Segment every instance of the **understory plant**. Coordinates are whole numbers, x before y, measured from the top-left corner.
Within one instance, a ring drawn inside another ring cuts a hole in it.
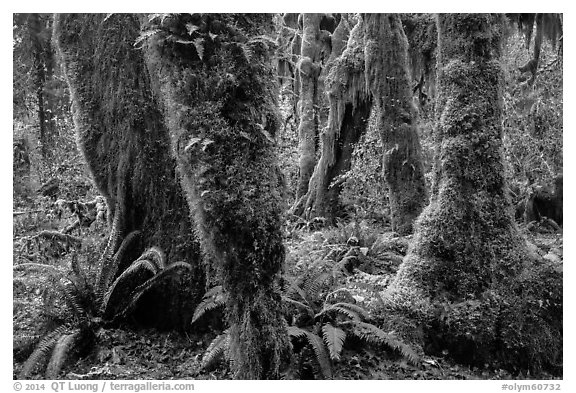
[[[42,334],[25,335],[14,334],[14,349],[27,347],[32,350],[18,375],[18,379],[27,379],[43,371],[46,379],[56,379],[68,361],[87,354],[96,342],[97,330],[126,318],[135,310],[142,296],[166,279],[176,274],[181,274],[190,270],[190,265],[185,262],[167,263],[164,252],[159,247],[150,247],[121,271],[123,259],[128,249],[140,235],[139,231],[134,231],[124,238],[123,242],[115,253],[105,251],[98,265],[100,269],[96,277],[86,272],[80,265],[76,255],[72,256],[69,269],[65,272],[48,263],[24,263],[15,265],[13,270],[28,273],[40,270],[47,278],[50,285],[43,289],[50,304],[45,304],[51,321],[56,321],[49,328],[41,326]],[[21,276],[14,278],[15,282],[21,280]]]
[[[370,313],[363,307],[357,304],[349,290],[340,286],[338,280],[346,271],[353,255],[349,254],[337,262],[323,259],[311,265],[305,274],[296,280],[284,278],[282,284],[282,295],[285,317],[287,321],[287,331],[292,343],[292,358],[290,366],[283,376],[289,378],[299,378],[306,377],[304,370],[312,368],[315,378],[331,379],[333,375],[333,364],[341,360],[345,346],[354,340],[358,342],[386,350],[392,350],[414,364],[419,363],[419,356],[407,345],[391,333],[383,330],[371,323]],[[224,330],[221,334],[217,335],[208,347],[201,361],[201,368],[206,369],[212,368],[224,359],[230,360],[227,354],[229,343],[228,330]],[[223,308],[226,302],[226,295],[221,286],[215,286],[207,292],[194,313],[192,323],[196,323],[208,313],[214,310]]]

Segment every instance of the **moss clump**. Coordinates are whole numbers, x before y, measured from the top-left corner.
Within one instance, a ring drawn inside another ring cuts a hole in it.
[[[270,15],[245,14],[182,14],[152,21],[151,29],[160,29],[146,49],[148,64],[152,74],[158,76],[159,93],[164,104],[173,153],[178,163],[179,173],[201,244],[206,266],[218,274],[214,279],[221,281],[228,298],[226,312],[230,326],[230,352],[236,378],[246,379],[278,377],[280,359],[289,345],[281,312],[280,295],[275,284],[284,262],[284,247],[282,243],[281,220],[284,205],[280,171],[276,162],[273,139],[278,127],[276,108],[276,91],[269,56],[271,50],[266,39],[261,38],[273,21]],[[194,25],[195,29],[186,29],[186,25]]]
[[[342,211],[339,199],[342,183],[338,178],[349,170],[351,165],[351,159],[354,146],[366,129],[368,119],[372,105],[364,78],[364,54],[363,23],[360,18],[351,32],[347,44],[340,57],[332,57],[326,69],[327,75],[323,75],[329,103],[329,113],[326,127],[321,133],[322,147],[322,153],[310,180],[310,188],[304,198],[301,198],[293,209],[294,214],[298,215],[305,214],[309,217],[326,217],[332,224]],[[345,31],[339,31],[339,36],[345,35]],[[345,29],[339,25],[337,31]]]
[[[533,259],[513,220],[511,205],[505,190],[504,170],[501,153],[501,75],[499,63],[500,17],[489,15],[450,14],[439,16],[439,68],[436,137],[440,147],[437,156],[432,201],[417,221],[415,237],[406,257],[388,293],[389,309],[406,311],[423,327],[422,346],[430,351],[448,349],[457,359],[479,365],[488,364],[513,370],[526,369],[558,372],[562,356],[562,277],[556,267]]]

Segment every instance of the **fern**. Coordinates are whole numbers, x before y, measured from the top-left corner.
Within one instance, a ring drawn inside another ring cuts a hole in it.
[[[127,235],[122,241],[119,248],[116,252],[113,257],[113,263],[110,270],[108,280],[107,282],[109,282],[115,277],[126,254],[134,244],[141,236],[142,232],[138,230],[134,230]],[[103,288],[106,289],[107,287]]]
[[[340,361],[340,354],[343,348],[343,345],[346,338],[346,332],[339,328],[334,326],[329,323],[327,323],[322,326],[323,339],[329,351],[330,356],[332,360]]]
[[[123,317],[135,307],[142,295],[143,295],[159,282],[177,273],[185,270],[189,272],[191,268],[189,264],[185,262],[175,262],[165,269],[149,279],[145,282],[134,289],[127,305],[120,310],[114,317],[113,320]]]
[[[157,267],[150,261],[141,259],[134,262],[116,279],[104,296],[102,303],[103,316],[107,317],[115,313],[113,312],[118,309],[118,302],[126,301],[129,300],[129,296],[139,284],[152,277],[157,273]]]
[[[138,259],[145,259],[150,261],[154,263],[158,270],[162,270],[166,268],[166,258],[164,252],[160,248],[156,247],[151,247],[142,254]]]
[[[102,297],[114,275],[117,270],[119,261],[114,256],[121,234],[121,229],[120,231],[122,216],[122,206],[120,200],[123,198],[119,198],[116,204],[114,218],[109,239],[103,253],[98,262],[98,269],[99,275],[95,287],[96,295],[99,299]],[[121,242],[128,242],[127,237]]]
[[[358,321],[354,321],[353,324],[354,328],[352,333],[364,341],[370,344],[385,345],[394,350],[397,351],[411,363],[415,365],[419,364],[420,360],[419,356],[407,345],[394,336],[393,334],[385,332],[374,325],[369,323]]]
[[[332,367],[330,361],[330,357],[327,351],[322,338],[311,332],[295,326],[287,326],[287,332],[290,337],[300,338],[305,337],[308,343],[312,348],[316,357],[316,360],[319,366],[321,372],[324,378],[331,379],[332,377]]]
[[[305,310],[309,315],[313,317],[314,316],[314,312],[312,308],[308,305],[298,301],[285,296],[281,297],[285,303],[288,303],[293,305],[297,307],[298,308]]]
[[[57,328],[45,336],[40,342],[34,351],[24,364],[22,369],[17,379],[27,379],[34,372],[36,368],[44,363],[49,353],[54,347],[56,343],[60,338],[69,328],[65,325],[64,325]]]
[[[226,297],[223,291],[222,286],[217,286],[210,289],[204,296],[202,300],[195,310],[191,323],[194,323],[200,318],[207,312],[220,307],[224,306],[226,301]]]
[[[287,280],[290,284],[287,289],[286,292],[287,295],[299,295],[299,297],[303,300],[307,301],[307,296],[304,290],[297,285],[292,281],[291,280]]]
[[[223,333],[217,336],[211,343],[207,349],[202,359],[201,364],[201,369],[207,370],[211,368],[224,358],[229,347],[230,339],[229,333],[229,329],[226,329]]]
[[[319,272],[314,274],[306,279],[303,286],[304,291],[305,291],[310,299],[317,298],[321,290],[326,284],[330,285],[331,283],[332,276],[325,272]]]
[[[52,355],[47,367],[45,375],[47,379],[56,379],[65,363],[68,359],[67,358],[70,351],[73,350],[75,345],[82,335],[80,329],[76,329],[73,333],[60,336],[54,347]]]
[[[84,310],[81,305],[80,294],[79,296],[80,290],[76,287],[76,283],[73,281],[61,271],[50,265],[35,263],[25,263],[23,264],[15,265],[12,270],[19,270],[24,268],[31,269],[39,269],[46,270],[49,274],[49,278],[54,285],[59,287],[61,291],[60,292],[63,296],[65,301],[75,316],[81,318],[85,315]]]
[[[325,306],[320,312],[315,315],[315,319],[325,315],[330,312],[335,312],[348,317],[348,318],[359,321],[362,319],[360,313],[365,313],[365,311],[360,307],[348,303],[338,302],[340,303],[330,304]],[[359,308],[360,312],[357,311]]]

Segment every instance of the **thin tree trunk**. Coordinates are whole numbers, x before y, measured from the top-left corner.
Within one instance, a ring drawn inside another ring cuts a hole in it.
[[[422,328],[423,335],[413,334],[430,353],[446,350],[457,360],[477,365],[491,364],[510,369],[547,369],[557,372],[562,362],[562,275],[557,266],[545,263],[529,251],[514,222],[511,203],[506,188],[502,152],[502,71],[500,61],[500,43],[502,35],[502,17],[488,14],[441,14],[438,18],[439,44],[436,139],[440,147],[434,189],[430,204],[419,217],[411,247],[387,293],[386,299],[390,308],[390,327],[401,323],[394,315],[410,315],[411,320]],[[413,329],[414,325],[395,326],[403,332]]]
[[[412,98],[411,79],[408,69],[408,43],[398,14],[365,14],[366,34],[365,52],[366,60],[366,78],[379,112],[377,125],[383,144],[384,153],[383,158],[384,176],[388,187],[392,227],[398,233],[407,234],[412,232],[413,223],[427,203],[421,148],[416,126],[416,114]]]
[[[284,262],[285,251],[282,242],[281,219],[284,206],[279,168],[277,163],[272,140],[278,128],[275,79],[269,56],[270,49],[265,40],[259,39],[272,25],[272,15],[246,14],[185,14],[154,22],[152,27],[160,30],[146,50],[149,70],[158,80],[159,92],[165,107],[165,115],[184,191],[193,215],[206,263],[216,268],[227,296],[226,315],[231,328],[229,352],[236,379],[278,378],[280,364],[289,345],[277,281]],[[186,23],[201,27],[191,34],[203,44],[201,51],[198,46],[170,41],[172,29],[185,31]],[[208,33],[218,34],[218,39],[213,41]]]

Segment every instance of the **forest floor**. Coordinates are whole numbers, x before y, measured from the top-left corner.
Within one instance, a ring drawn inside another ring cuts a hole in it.
[[[405,253],[411,237],[397,237],[388,227],[365,221],[341,224],[334,228],[316,228],[308,223],[301,225],[290,223],[287,227],[287,251],[285,276],[296,281],[312,269],[317,269],[328,263],[344,259],[351,251],[355,251],[354,264],[345,266],[336,286],[351,294],[354,302],[369,311],[377,308],[380,294],[391,281]],[[210,372],[201,369],[201,359],[208,346],[218,332],[193,333],[167,332],[123,326],[97,331],[97,346],[88,356],[67,367],[63,377],[67,379],[129,379],[133,380],[196,379],[228,379],[232,376],[224,362]],[[99,255],[106,232],[105,224],[77,229],[74,235],[82,239],[81,245],[50,241],[33,237],[41,230],[57,230],[69,225],[74,219],[70,213],[55,212],[50,201],[46,199],[26,208],[27,213],[14,216],[13,229],[14,244],[13,263],[47,262],[58,268],[68,265],[73,255],[78,254],[79,262],[88,268]],[[552,379],[547,375],[513,375],[506,371],[473,368],[455,363],[447,357],[424,357],[418,366],[383,350],[365,346],[360,349],[345,345],[340,361],[333,363],[333,379],[394,379],[401,380],[424,379]],[[56,300],[51,298],[50,283],[40,272],[14,272],[13,333],[15,338],[35,334],[41,321],[47,322],[47,315],[55,315],[50,309],[59,307]],[[521,226],[538,253],[544,257],[562,259],[562,234],[532,232]],[[16,379],[25,359],[14,356],[13,374]]]

